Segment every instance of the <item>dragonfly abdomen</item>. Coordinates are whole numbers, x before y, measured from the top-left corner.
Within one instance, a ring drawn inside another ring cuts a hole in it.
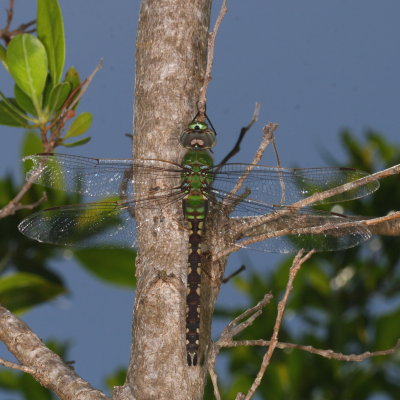
[[[189,195],[183,202],[183,206],[185,217],[189,224],[190,229],[189,238],[189,254],[188,259],[186,321],[186,338],[187,360],[189,366],[193,366],[197,365],[199,358],[198,353],[199,347],[200,311],[201,262],[201,250],[202,236],[204,232],[204,223],[207,210],[207,200],[201,195]]]

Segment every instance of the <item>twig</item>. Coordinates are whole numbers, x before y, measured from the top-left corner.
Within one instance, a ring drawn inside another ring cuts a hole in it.
[[[258,163],[261,159],[267,147],[273,139],[273,134],[279,125],[275,123],[269,123],[268,125],[264,126],[263,131],[263,137],[259,147],[252,161],[252,163],[247,165],[241,177],[240,177],[235,185],[225,199],[224,198],[223,204],[227,204],[231,197],[231,196],[236,194],[241,188],[245,180],[250,172],[256,167]]]
[[[36,20],[32,20],[26,23],[21,24],[15,29],[11,32],[11,25],[14,14],[14,0],[9,0],[9,6],[7,10],[6,9],[7,19],[6,26],[2,29],[0,29],[0,38],[4,40],[7,46],[13,37],[19,34],[26,33],[31,33],[35,31],[35,28],[27,29],[36,23]]]
[[[400,164],[394,166],[351,182],[341,185],[337,187],[320,192],[314,194],[274,213],[256,217],[251,219],[247,217],[245,226],[237,231],[237,236],[239,237],[247,232],[251,229],[262,224],[270,223],[291,212],[291,209],[301,209],[301,208],[353,189],[389,176],[395,175],[400,173]],[[321,226],[307,227],[294,230],[289,226],[277,231],[268,233],[244,240],[238,244],[232,246],[221,251],[213,256],[213,261],[217,260],[239,250],[243,247],[247,246],[253,243],[269,239],[275,237],[296,233],[297,234],[317,234],[334,228],[334,226],[329,225]],[[382,224],[386,221],[398,219],[400,216],[395,213],[390,215],[366,220],[361,219],[357,220],[349,218],[349,222],[340,223],[340,228],[346,228],[360,226],[372,226]]]
[[[359,362],[372,357],[391,355],[400,350],[400,338],[394,347],[384,350],[376,351],[372,352],[368,351],[360,354],[344,354],[331,350],[319,349],[309,345],[303,345],[283,342],[279,342],[276,344],[276,348],[283,349],[297,349],[321,356],[325,358],[349,362]],[[225,348],[244,346],[270,346],[272,341],[262,340],[242,340],[240,341],[233,341],[230,343],[225,342],[221,343],[221,347],[227,347]]]
[[[65,102],[64,108],[62,110],[57,120],[50,125],[47,130],[52,129],[55,124],[57,126],[52,132],[50,139],[47,141],[44,136],[44,152],[51,152],[54,147],[56,146],[59,135],[64,126],[65,122],[69,117],[69,113],[74,107],[82,97],[87,90],[94,77],[98,71],[102,68],[103,64],[103,60],[101,59],[91,74],[82,82],[80,86],[73,91],[69,96]],[[78,89],[79,91],[75,97],[75,95]]]
[[[226,283],[235,276],[239,274],[247,268],[243,265],[235,271],[233,273],[222,279],[222,283]]]
[[[35,370],[29,367],[22,365],[17,364],[0,358],[0,365],[2,365],[8,368],[14,369],[31,374],[32,376],[35,372]]]
[[[9,6],[7,10],[6,11],[7,17],[7,21],[5,29],[6,29],[8,32],[11,26],[12,21],[14,12],[14,0],[9,0]]]
[[[217,376],[215,372],[215,364],[217,355],[222,347],[228,347],[232,342],[233,344],[232,338],[252,324],[257,317],[262,314],[262,309],[268,304],[273,297],[271,293],[267,293],[261,301],[238,316],[227,325],[222,332],[220,338],[214,343],[211,346],[208,357],[208,369],[213,383],[214,393],[217,399],[220,399],[220,396],[217,381]]]
[[[217,374],[215,372],[214,368],[210,368],[209,371],[209,372],[213,386],[213,389],[215,397],[217,400],[221,400],[221,397],[218,386]]]
[[[285,204],[286,202],[286,186],[284,180],[283,174],[281,170],[281,163],[278,150],[276,145],[275,136],[274,134],[273,137],[272,143],[277,163],[279,178],[281,189],[281,197],[280,204]]]
[[[241,130],[238,138],[237,141],[230,152],[223,159],[220,164],[222,166],[230,159],[240,151],[240,145],[245,135],[250,129],[253,125],[258,119],[259,114],[260,110],[260,105],[257,101],[255,107],[252,118],[250,121],[247,126],[241,128]],[[215,171],[218,172],[218,169]]]
[[[271,293],[267,293],[262,300],[258,302],[255,306],[250,308],[246,310],[241,314],[233,319],[224,329],[221,334],[220,339],[214,344],[219,347],[221,343],[227,340],[231,339],[236,335],[252,324],[251,323],[261,314],[263,308],[270,302],[273,297]]]
[[[216,37],[221,23],[225,15],[228,10],[226,4],[228,0],[222,0],[222,3],[213,31],[209,33],[208,42],[208,49],[207,62],[206,69],[204,77],[204,81],[199,94],[198,109],[199,115],[205,115],[206,101],[206,94],[208,86],[212,78],[211,73],[213,63],[215,43]]]
[[[278,303],[276,319],[268,350],[264,356],[258,373],[251,387],[245,397],[245,400],[249,400],[253,395],[259,386],[271,359],[278,342],[278,336],[283,316],[288,299],[293,287],[293,282],[297,274],[303,263],[309,259],[315,252],[313,250],[303,255],[304,251],[299,251],[295,257],[289,272],[289,277],[283,299]]]
[[[17,195],[5,206],[0,210],[0,219],[4,218],[10,215],[12,215],[18,210],[24,208],[28,208],[32,209],[35,206],[39,204],[43,201],[45,201],[44,196],[32,205],[22,205],[20,202],[29,189],[30,189],[40,172],[39,168],[38,170],[31,174],[28,179],[21,188]]]
[[[77,375],[74,370],[64,363],[61,358],[46,347],[37,336],[26,324],[3,307],[0,306],[0,340],[4,342],[8,349],[18,360],[24,366],[31,369],[29,372],[39,383],[53,391],[61,400],[74,399],[78,400],[80,399],[103,400],[108,399],[103,393],[91,387],[89,383],[84,380]]]

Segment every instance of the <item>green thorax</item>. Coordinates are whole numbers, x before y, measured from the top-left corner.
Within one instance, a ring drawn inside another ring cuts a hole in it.
[[[183,158],[181,164],[183,171],[181,178],[181,186],[183,191],[186,195],[183,204],[185,218],[189,220],[204,219],[207,212],[207,194],[212,181],[212,174],[210,171],[213,165],[213,159],[208,149],[215,145],[215,132],[209,128],[204,122],[193,121],[181,135],[181,145],[188,149]]]
[[[183,190],[186,194],[184,201],[184,210],[185,218],[189,220],[198,219],[204,219],[207,211],[207,194],[212,181],[212,175],[209,171],[213,164],[212,156],[210,154],[207,150],[189,150],[183,158],[181,165],[185,171],[182,175],[181,180]]]

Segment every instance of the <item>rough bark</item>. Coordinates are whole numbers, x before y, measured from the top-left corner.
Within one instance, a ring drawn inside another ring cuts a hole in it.
[[[137,212],[135,216],[137,223],[137,245],[139,252],[136,265],[137,289],[133,320],[133,341],[126,385],[115,392],[115,397],[142,399],[202,399],[205,380],[205,366],[188,367],[186,360],[185,335],[185,312],[188,234],[182,219],[182,206],[177,202],[161,208]],[[206,65],[207,45],[211,0],[142,0],[137,37],[134,118],[134,157],[157,159],[179,162],[184,152],[179,143],[179,135],[196,114],[196,104]],[[141,196],[155,184],[161,188],[163,184],[162,179],[134,187]]]
[[[7,310],[0,306],[0,340],[5,343],[8,349],[18,360],[22,366],[28,367],[32,376],[43,386],[51,390],[62,400],[103,400],[108,399],[103,393],[91,387],[91,385],[78,376],[72,368],[68,367],[58,355],[49,350],[39,338],[30,329],[26,324]]]

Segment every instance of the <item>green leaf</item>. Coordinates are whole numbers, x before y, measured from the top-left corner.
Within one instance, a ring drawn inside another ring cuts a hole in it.
[[[82,266],[86,268],[90,273],[107,282],[130,288],[135,286],[134,268],[136,255],[136,251],[128,249],[97,249],[82,249],[74,251],[75,256]]]
[[[64,81],[67,82],[69,82],[71,85],[72,91],[79,87],[81,82],[80,79],[79,74],[75,68],[74,67],[70,67],[67,71],[65,75]]]
[[[38,0],[37,13],[37,30],[38,36],[42,43],[43,43],[47,53],[49,64],[50,74],[52,79],[53,85],[57,85],[60,82],[65,60],[65,42],[64,27],[62,15],[58,0]]]
[[[82,139],[78,141],[71,143],[67,143],[61,142],[60,145],[67,147],[75,147],[80,146],[85,144],[91,140],[91,137],[87,137],[87,138]]]
[[[9,370],[1,370],[0,373],[0,388],[8,390],[17,390],[19,386],[19,378],[18,374]]]
[[[375,344],[376,350],[381,350],[389,348],[395,345],[400,336],[400,328],[399,326],[400,310],[398,309],[393,312],[382,316],[378,318],[375,324],[376,333],[376,337]]]
[[[42,97],[42,109],[44,110],[48,108],[48,106],[51,90],[52,92],[53,86],[52,81],[50,75],[47,76],[47,77],[45,86]]]
[[[64,80],[64,82],[69,82],[71,85],[71,94],[76,90],[76,92],[74,94],[73,98],[74,98],[78,95],[80,90],[77,90],[75,89],[79,88],[79,87],[81,83],[79,75],[77,71],[74,67],[70,67],[67,71]],[[78,101],[73,108],[75,110],[79,103],[79,101]]]
[[[0,279],[0,303],[11,311],[17,313],[23,312],[36,305],[50,300],[57,296],[66,292],[62,286],[51,282],[37,275],[26,273],[17,273],[12,275],[6,276]]]
[[[76,117],[69,128],[64,138],[65,139],[72,137],[80,136],[81,135],[90,128],[92,121],[93,117],[91,116],[93,115],[88,112],[84,112]]]
[[[31,375],[27,374],[22,374],[20,377],[20,383],[21,391],[25,394],[25,399],[34,400],[52,400],[53,398],[51,392],[47,389],[39,384]]]
[[[31,99],[39,115],[42,94],[45,84],[48,71],[48,65],[46,51],[42,43],[35,36],[28,34],[22,34],[14,37],[10,42],[7,49],[7,62],[10,73],[16,83]]]
[[[51,112],[58,111],[63,105],[65,101],[70,93],[71,89],[71,86],[69,82],[63,82],[54,87],[50,93],[49,100],[48,104],[50,113]]]
[[[6,57],[6,49],[1,44],[0,46],[0,60],[3,64],[3,65],[7,71],[8,69],[8,67]]]
[[[35,108],[30,97],[25,94],[19,87],[18,85],[14,85],[14,93],[15,99],[20,108],[26,112],[35,116],[37,115]]]
[[[21,154],[22,158],[32,154],[36,154],[42,152],[43,150],[41,139],[37,133],[33,131],[29,131],[25,134],[24,139],[22,145],[22,150]],[[24,163],[25,166],[28,163]]]
[[[111,374],[106,377],[105,382],[107,387],[111,390],[116,386],[122,386],[124,383],[126,379],[127,369],[126,367],[120,367],[115,371]]]
[[[28,125],[27,121],[19,114],[14,111],[6,101],[2,100],[0,102],[0,124],[9,126],[18,127],[27,127]],[[22,115],[24,114],[23,110],[20,110],[17,103],[14,99],[8,97],[8,102],[18,109],[19,109]]]

